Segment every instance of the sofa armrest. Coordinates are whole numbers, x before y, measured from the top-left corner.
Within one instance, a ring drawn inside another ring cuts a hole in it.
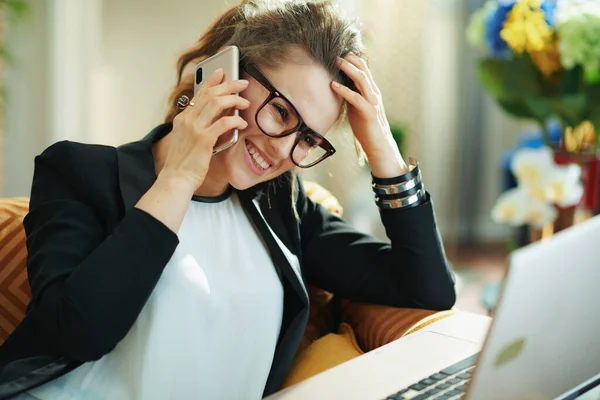
[[[340,300],[340,313],[341,321],[347,323],[352,326],[356,334],[358,343],[364,352],[370,351],[416,331],[436,321],[454,314],[456,310],[436,311],[421,309],[401,308],[352,302],[347,300]]]

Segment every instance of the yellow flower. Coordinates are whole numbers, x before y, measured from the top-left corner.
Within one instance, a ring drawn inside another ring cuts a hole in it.
[[[540,9],[541,0],[519,0],[513,7],[507,17],[500,35],[517,54],[521,54],[525,51],[530,52],[539,52],[544,50],[552,43],[553,32],[546,22],[543,11]]]
[[[567,152],[575,152],[588,151],[595,146],[597,138],[596,132],[594,126],[590,121],[586,120],[576,127],[567,127],[565,130],[563,140],[564,147]]]
[[[552,42],[545,50],[541,51],[536,51],[530,52],[531,57],[533,61],[538,68],[546,78],[549,78],[552,74],[561,70],[562,66],[557,44],[556,42]]]

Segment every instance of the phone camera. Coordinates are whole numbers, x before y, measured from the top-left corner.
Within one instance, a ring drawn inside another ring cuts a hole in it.
[[[200,84],[202,82],[203,76],[203,68],[201,67],[196,70],[195,80],[196,84]]]

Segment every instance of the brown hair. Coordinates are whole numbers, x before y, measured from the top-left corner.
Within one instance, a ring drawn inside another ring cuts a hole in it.
[[[165,122],[171,122],[179,111],[176,105],[177,99],[183,95],[193,98],[193,69],[197,63],[215,54],[220,49],[229,45],[235,45],[239,48],[241,57],[245,58],[260,67],[275,68],[287,61],[293,62],[293,48],[300,48],[312,59],[324,67],[334,80],[351,87],[355,86],[349,78],[338,69],[336,62],[338,57],[344,57],[349,51],[360,57],[364,57],[364,50],[360,32],[350,20],[346,19],[338,8],[332,1],[300,0],[247,0],[225,12],[202,34],[196,44],[181,55],[177,63],[178,75],[177,83],[171,92]],[[295,194],[295,174],[294,173],[291,193]]]

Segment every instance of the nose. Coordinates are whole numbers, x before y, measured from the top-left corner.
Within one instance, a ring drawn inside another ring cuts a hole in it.
[[[269,137],[268,142],[272,150],[272,154],[279,160],[285,160],[290,156],[297,134],[292,134],[284,137]]]

